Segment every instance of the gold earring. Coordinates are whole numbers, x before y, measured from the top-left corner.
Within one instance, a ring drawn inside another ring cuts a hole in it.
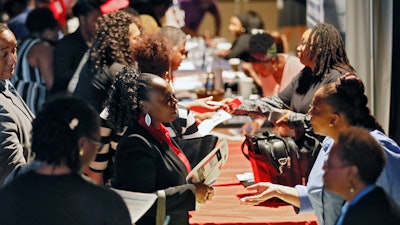
[[[83,156],[84,152],[84,150],[82,149],[80,149],[79,154],[81,156]]]
[[[350,180],[349,189],[350,193],[353,193],[355,191],[354,186]]]
[[[333,127],[335,125],[331,123],[330,122],[329,127]]]

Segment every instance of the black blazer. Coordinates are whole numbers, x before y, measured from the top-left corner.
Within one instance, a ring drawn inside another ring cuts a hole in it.
[[[188,211],[195,209],[195,188],[193,184],[188,184],[185,179],[188,173],[185,166],[172,149],[165,143],[161,143],[157,141],[138,124],[136,123],[127,128],[126,132],[119,142],[115,157],[115,172],[111,182],[114,188],[131,191],[150,193],[160,190],[165,190],[166,194],[166,214],[171,216],[170,224],[179,225],[185,225],[189,224]],[[136,224],[150,225],[155,224],[156,208],[156,203]],[[137,137],[131,136],[131,134],[139,134],[151,143],[151,147],[141,139]]]
[[[389,195],[387,195],[381,187],[377,187],[369,193],[363,197],[354,205],[350,206],[344,218],[342,225],[400,225],[400,207],[393,201]]]
[[[33,157],[31,151],[31,141],[30,143],[33,115],[25,103],[22,98],[16,96],[5,88],[5,81],[1,80],[0,83],[0,187],[3,186],[3,182],[12,171],[16,168],[24,165],[32,161]]]

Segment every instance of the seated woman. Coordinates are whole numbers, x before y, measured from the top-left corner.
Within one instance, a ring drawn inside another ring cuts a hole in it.
[[[357,126],[367,128],[372,136],[381,144],[385,151],[387,158],[387,162],[383,171],[376,184],[384,189],[400,206],[400,193],[398,189],[400,186],[400,177],[397,175],[400,170],[400,147],[392,140],[384,134],[382,128],[371,114],[367,104],[367,98],[364,93],[364,86],[361,80],[353,74],[350,73],[341,77],[337,82],[323,85],[316,93],[313,99],[311,108],[309,112],[311,116],[311,121],[314,132],[321,135],[327,136],[322,143],[322,146],[312,169],[309,175],[307,186],[298,185],[294,188],[270,183],[259,183],[249,189],[258,189],[261,194],[246,199],[242,199],[244,202],[255,203],[263,201],[272,197],[277,197],[294,205],[299,212],[307,212],[313,210],[316,214],[320,224],[333,225],[337,219],[344,201],[342,197],[326,191],[323,184],[323,165],[334,142],[338,141],[338,137],[341,131],[348,128]]]
[[[218,55],[227,59],[234,58],[239,58],[244,61],[248,62],[250,58],[249,53],[249,40],[253,29],[263,29],[264,25],[262,19],[255,11],[249,11],[244,13],[236,15],[230,18],[230,22],[228,28],[231,34],[235,39],[233,43],[231,48],[227,50],[222,50],[218,52]]]
[[[336,142],[332,146],[327,162],[323,166],[325,173],[323,177],[324,185],[327,190],[339,195],[346,201],[341,210],[341,214],[336,223],[338,225],[359,225],[370,224],[391,225],[400,224],[400,208],[392,198],[380,187],[375,184],[384,167],[385,161],[385,152],[378,142],[363,128],[352,127],[347,128],[340,132]]]
[[[32,139],[32,151],[36,154],[35,165],[31,170],[26,170],[16,177],[0,190],[0,196],[1,224],[5,225],[18,224],[44,224],[80,224],[84,225],[97,224],[110,224],[130,225],[131,221],[127,207],[120,196],[116,193],[88,182],[81,174],[81,170],[92,161],[98,149],[103,145],[100,144],[99,121],[97,112],[84,101],[73,98],[65,97],[45,104],[33,122]]]
[[[129,68],[124,68],[122,72],[118,74],[112,88],[108,102],[109,113],[108,120],[116,129],[120,131],[127,126],[125,133],[119,142],[115,156],[115,171],[111,183],[114,188],[131,191],[151,193],[161,190],[165,191],[166,197],[166,214],[171,216],[170,224],[189,224],[188,211],[195,209],[195,201],[204,202],[212,197],[212,188],[201,183],[191,184],[187,183],[186,176],[191,169],[189,162],[186,157],[177,145],[171,138],[168,131],[162,123],[171,122],[177,117],[176,101],[174,97],[170,86],[167,81],[156,75],[143,73],[139,74]],[[153,207],[136,223],[139,225],[144,224],[148,225],[155,224],[155,207]]]
[[[298,57],[293,56],[283,53],[279,53],[283,46],[279,45],[279,41],[268,33],[263,32],[252,35],[250,38],[249,50],[250,54],[250,63],[242,63],[242,68],[248,75],[252,77],[255,83],[262,88],[262,93],[263,97],[270,97],[279,93],[287,87],[294,77],[304,69],[304,65],[300,61]],[[257,118],[250,122],[243,124],[240,134],[245,135],[249,130],[252,135],[265,123],[266,117]],[[280,134],[284,133],[284,129],[279,127],[278,127]]]

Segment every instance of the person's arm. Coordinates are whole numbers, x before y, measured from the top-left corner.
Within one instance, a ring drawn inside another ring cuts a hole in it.
[[[28,54],[29,64],[33,66],[37,66],[39,68],[41,76],[42,76],[46,84],[46,87],[48,91],[52,88],[54,80],[53,73],[53,48],[49,43],[45,42],[41,42],[39,43],[38,43],[33,46]],[[30,58],[31,52],[33,57],[34,58]],[[33,59],[33,64],[32,62]]]
[[[97,184],[102,185],[108,182],[104,180],[104,172],[113,156],[117,146],[119,138],[121,137],[122,133],[118,133],[112,129],[107,120],[108,114],[108,110],[104,109],[100,114],[100,129],[101,141],[104,145],[100,151],[96,153],[95,159],[90,163],[89,168],[85,169],[84,173],[88,176]]]
[[[228,54],[224,53],[226,54],[225,57],[227,59],[234,58],[238,58],[244,55],[244,53],[248,52],[250,36],[250,34],[243,34],[239,36],[233,45]]]
[[[220,108],[220,106],[207,104],[207,101],[210,101],[214,98],[211,96],[203,98],[201,98],[184,104],[182,105],[186,106],[189,110],[202,113],[205,112],[213,112],[219,108]]]
[[[18,133],[23,131],[18,128],[16,119],[12,114],[12,112],[10,112],[0,105],[0,187],[7,177],[15,168],[19,167],[24,166],[27,162],[24,156],[24,151]]]
[[[274,197],[278,198],[296,207],[300,207],[300,201],[298,193],[296,189],[292,187],[276,184],[268,182],[261,182],[247,187],[247,190],[256,191],[255,195],[245,197],[240,199],[241,203],[251,205],[256,205]]]
[[[241,65],[241,67],[244,73],[250,77],[253,78],[254,82],[258,87],[262,87],[262,82],[259,76],[254,69],[251,63],[245,62],[244,61]]]
[[[297,190],[300,203],[300,205],[298,206],[294,206],[296,214],[297,213],[301,213],[314,211],[310,200],[307,191],[307,186],[301,185],[296,185],[294,188]]]
[[[200,137],[203,135],[199,132],[194,113],[184,106],[180,104],[178,104],[178,108],[179,118],[178,118],[181,122],[182,133],[182,137],[183,139],[187,139]]]

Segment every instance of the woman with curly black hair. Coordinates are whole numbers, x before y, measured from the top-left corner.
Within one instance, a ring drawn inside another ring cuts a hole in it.
[[[109,120],[117,130],[121,131],[127,127],[123,136],[119,141],[115,157],[115,172],[111,182],[114,188],[131,191],[151,193],[160,191],[165,193],[166,199],[166,214],[171,216],[170,224],[185,225],[189,224],[188,211],[195,209],[195,201],[202,203],[211,198],[213,194],[213,189],[201,183],[190,184],[185,179],[191,168],[190,163],[178,145],[171,138],[167,129],[163,124],[173,121],[177,115],[176,101],[170,86],[166,80],[156,75],[138,72],[129,68],[124,68],[122,72],[118,74],[110,92],[110,97],[107,103],[109,110]],[[156,207],[154,205],[136,224],[155,225]]]
[[[101,16],[96,22],[96,33],[91,47],[89,50],[89,56],[88,60],[82,69],[79,76],[79,80],[73,95],[86,99],[99,112],[101,112],[103,108],[103,104],[107,97],[108,88],[110,88],[113,77],[113,73],[120,70],[124,66],[132,66],[134,63],[131,57],[131,48],[137,39],[141,34],[141,28],[134,15],[122,10]]]

